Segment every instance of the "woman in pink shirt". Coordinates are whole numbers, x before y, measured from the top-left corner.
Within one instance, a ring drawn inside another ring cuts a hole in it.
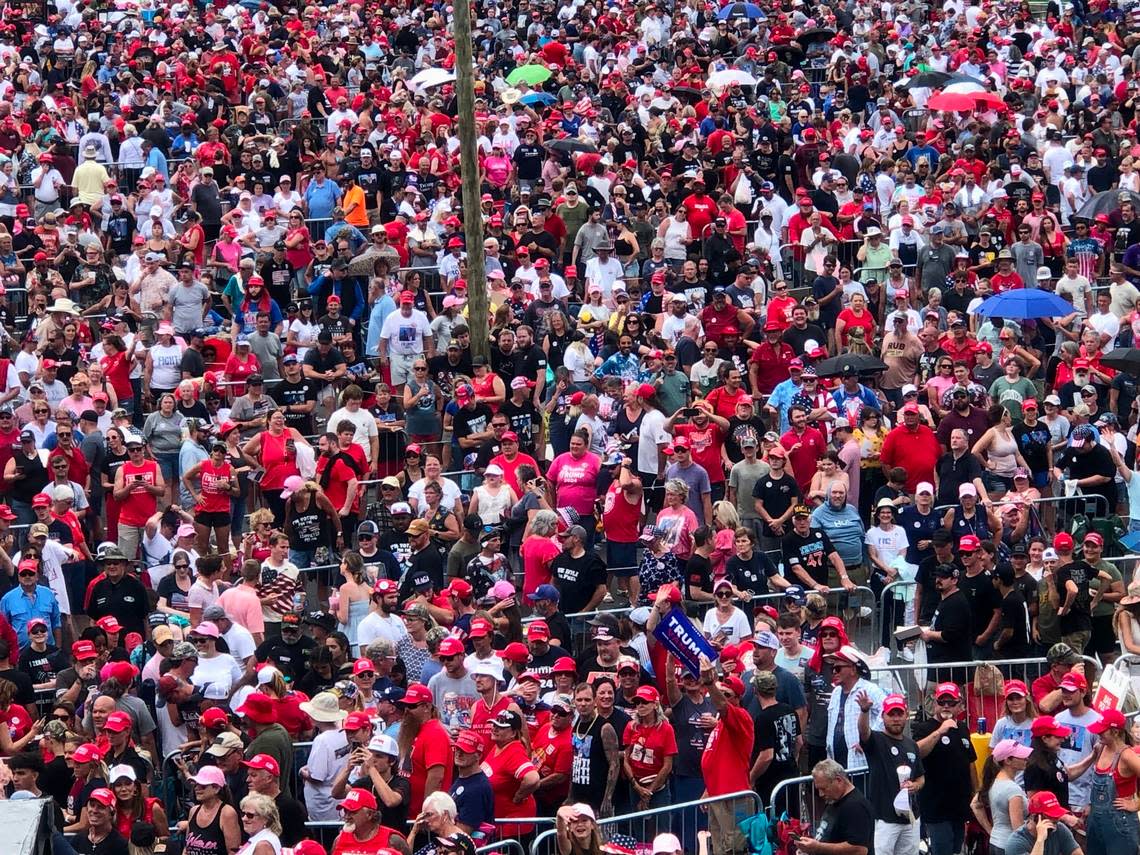
[[[490,186],[492,192],[497,192],[500,198],[510,179],[512,168],[512,162],[505,154],[502,145],[493,145],[491,154],[484,159],[482,165],[482,183]]]
[[[592,542],[595,527],[594,512],[594,503],[598,495],[597,481],[601,466],[601,458],[588,450],[589,434],[582,430],[576,430],[569,440],[569,451],[556,456],[547,473],[547,479],[552,489],[550,504],[555,508],[571,508],[577,512],[580,518],[579,522],[590,533]]]

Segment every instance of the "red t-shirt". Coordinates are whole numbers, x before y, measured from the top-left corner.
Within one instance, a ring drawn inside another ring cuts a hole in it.
[[[702,429],[693,424],[677,425],[674,429],[674,436],[685,436],[689,440],[692,460],[705,468],[711,484],[724,482],[726,478],[724,467],[721,458],[721,451],[723,444],[720,428],[710,420]]]
[[[126,352],[122,352],[112,355],[105,355],[99,360],[105,375],[114,390],[117,398],[120,402],[133,399],[133,389],[130,382],[130,364]]]
[[[242,383],[231,388],[234,396],[240,396],[246,393],[244,382],[250,375],[260,372],[261,368],[258,358],[251,353],[246,361],[239,361],[236,355],[231,353],[226,361],[223,372],[227,380]]]
[[[491,731],[491,722],[510,707],[513,702],[509,695],[503,695],[498,697],[493,705],[489,708],[481,697],[476,699],[471,709],[471,722],[470,729],[479,734],[484,742],[486,752],[492,750]]]
[[[352,831],[342,831],[337,838],[332,849],[332,855],[373,855],[381,850],[390,849],[392,835],[398,833],[394,830],[381,825],[371,839],[364,841],[357,841]]]
[[[12,702],[3,713],[4,719],[6,721],[12,741],[19,740],[31,730],[34,723],[24,707]]]
[[[706,399],[713,407],[716,415],[726,419],[731,419],[735,414],[737,401],[749,393],[742,387],[738,388],[735,393],[730,393],[726,386],[717,386],[710,391]]]
[[[1061,684],[1053,678],[1052,672],[1047,672],[1032,682],[1031,687],[1031,694],[1036,705],[1040,705],[1043,699],[1049,694],[1059,689]]]
[[[424,724],[414,743],[410,757],[411,763],[409,809],[409,815],[418,816],[422,808],[423,801],[426,795],[425,790],[427,774],[432,767],[443,766],[443,777],[439,785],[441,791],[450,792],[453,769],[453,762],[451,741],[447,729],[437,720],[431,719]],[[374,849],[357,850],[357,849],[343,851],[374,852]],[[341,851],[334,848],[334,852]]]
[[[49,453],[49,460],[59,457],[67,459],[69,464],[68,479],[78,484],[84,484],[90,472],[90,465],[78,447],[74,446],[70,454],[65,452],[58,446]]]
[[[144,526],[149,518],[155,513],[157,506],[157,498],[150,492],[134,487],[120,505],[119,524],[139,527]],[[140,464],[134,464],[129,461],[121,465],[125,484],[129,485],[136,480],[153,487],[157,482],[159,468],[154,460],[145,460]]]
[[[493,747],[483,761],[482,768],[490,781],[494,794],[494,807],[497,820],[508,817],[531,817],[535,815],[536,803],[532,794],[516,804],[514,799],[524,778],[537,769],[520,741],[516,740],[502,747]],[[529,823],[515,824],[497,822],[497,830],[503,835],[512,837],[532,832],[534,825]]]
[[[751,353],[750,362],[757,366],[756,389],[752,390],[758,394],[770,395],[777,385],[789,377],[789,364],[795,357],[795,352],[789,344],[782,342],[773,345],[763,340]]]
[[[748,775],[754,739],[754,726],[751,716],[741,707],[730,704],[721,712],[719,721],[711,733],[701,760],[701,766],[707,792],[710,797],[748,790],[751,786]]]
[[[545,791],[545,799],[548,803],[559,804],[565,801],[569,791],[570,782],[569,778],[572,766],[573,757],[572,734],[571,729],[567,728],[560,732],[550,725],[541,728],[533,735],[531,743],[534,761],[541,776],[561,773],[567,776],[562,785]]]
[[[623,741],[629,761],[630,768],[636,780],[644,786],[648,786],[663,768],[666,758],[677,754],[678,750],[673,727],[667,721],[663,720],[653,725],[644,726],[632,720],[626,725]]]
[[[995,294],[999,294],[1009,290],[1019,289],[1025,287],[1022,277],[1015,271],[1011,270],[1008,274],[994,273],[991,277],[991,284]]]
[[[324,488],[327,496],[338,511],[343,507],[347,496],[348,483],[350,479],[364,480],[370,470],[362,446],[352,442],[347,449],[340,449],[340,453],[351,457],[357,466],[355,470],[339,455],[333,459],[331,474],[327,484]],[[323,474],[331,459],[323,455],[317,461],[317,480],[324,485]],[[360,493],[358,491],[351,508],[354,514],[359,511]]]
[[[637,541],[640,531],[640,522],[643,502],[639,500],[631,503],[622,491],[618,482],[614,481],[607,490],[604,500],[602,518],[607,540],[620,543],[632,543]]]
[[[806,427],[803,434],[798,436],[792,428],[779,439],[786,451],[796,474],[796,480],[802,494],[807,495],[813,476],[817,468],[816,463],[827,450],[827,442],[816,428]],[[792,449],[798,444],[798,448]]]
[[[549,537],[530,536],[522,543],[521,552],[524,568],[523,594],[528,595],[534,593],[538,586],[551,583],[552,575],[549,566],[554,557],[561,553],[561,547]]]
[[[865,339],[868,343],[872,341],[875,322],[873,315],[865,309],[861,317],[856,317],[853,311],[849,308],[845,308],[838,314],[838,319],[844,320],[846,325],[843,332],[841,344],[845,347],[848,345],[852,327],[862,327],[865,332]]]

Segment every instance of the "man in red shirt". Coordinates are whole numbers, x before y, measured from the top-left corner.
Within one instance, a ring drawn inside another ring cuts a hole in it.
[[[965,324],[953,324],[950,329],[950,333],[939,344],[954,362],[964,362],[971,371],[975,367],[978,348],[978,342],[968,334]]]
[[[723,444],[730,428],[728,420],[714,414],[711,404],[704,400],[698,400],[692,405],[696,412],[690,423],[674,425],[674,421],[685,412],[684,407],[666,422],[665,429],[676,437],[685,439],[691,452],[692,461],[702,466],[707,472],[711,488],[711,501],[715,502],[724,497],[726,475],[722,455]]]
[[[1080,657],[1067,643],[1059,642],[1052,645],[1047,652],[1048,672],[1034,680],[1031,687],[1031,695],[1041,714],[1052,714],[1062,709],[1062,702],[1060,684],[1064,677],[1082,662]]]
[[[411,768],[410,781],[409,816],[418,816],[422,808],[424,798],[436,791],[449,792],[451,784],[453,762],[451,740],[447,730],[439,720],[432,693],[424,684],[414,683],[408,686],[403,699],[397,702],[406,710],[401,728],[409,731],[412,747],[410,760]]]
[[[759,395],[770,395],[777,385],[789,377],[789,365],[796,357],[792,347],[781,339],[782,329],[780,323],[770,320],[765,324],[765,340],[752,350],[749,361],[749,380],[753,393]]]
[[[753,719],[741,705],[741,698],[745,690],[743,682],[737,676],[726,676],[722,682],[717,682],[715,668],[708,658],[701,656],[701,680],[720,718],[710,735],[701,760],[701,768],[706,787],[704,797],[714,797],[751,789],[749,770],[755,735]],[[744,804],[737,805],[731,801],[719,801],[708,804],[713,852],[745,851],[745,842],[737,826],[737,811],[750,809]]]
[[[893,467],[903,467],[907,473],[907,491],[913,494],[919,482],[933,482],[935,466],[942,452],[937,436],[930,427],[920,422],[921,416],[920,408],[916,402],[912,401],[902,407],[902,423],[891,430],[883,441],[880,457],[884,472]]]
[[[682,201],[682,206],[686,209],[692,236],[695,240],[703,240],[707,235],[708,230],[717,212],[717,202],[705,192],[705,179],[699,174],[689,182],[693,192]]]
[[[808,425],[807,412],[802,406],[795,405],[790,408],[789,413],[790,428],[780,439],[780,443],[786,451],[795,471],[797,484],[802,494],[806,496],[810,489],[812,478],[817,468],[816,463],[827,450],[827,443],[820,431]]]
[[[736,307],[728,301],[724,286],[717,286],[714,290],[712,303],[702,309],[700,319],[705,332],[706,339],[712,339],[720,348],[725,345],[724,339],[727,329],[736,329],[744,338],[748,338],[751,331],[755,325],[755,321],[749,313]]]

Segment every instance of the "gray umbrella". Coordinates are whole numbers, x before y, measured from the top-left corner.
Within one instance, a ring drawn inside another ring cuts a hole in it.
[[[1074,213],[1072,217],[1091,220],[1100,213],[1110,215],[1118,211],[1122,202],[1127,201],[1131,202],[1135,208],[1140,209],[1140,194],[1126,190],[1109,190],[1097,194],[1084,203],[1078,211]]]

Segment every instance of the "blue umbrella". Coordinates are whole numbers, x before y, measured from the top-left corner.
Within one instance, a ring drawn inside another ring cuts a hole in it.
[[[1019,320],[1066,316],[1074,311],[1074,306],[1052,292],[1037,289],[1015,289],[986,299],[978,308],[978,314],[985,316]]]
[[[520,99],[521,103],[532,106],[536,104],[542,104],[548,106],[554,104],[557,100],[552,94],[544,92],[529,92]]]
[[[742,17],[757,20],[766,18],[765,13],[756,4],[745,2],[737,2],[727,4],[719,10],[717,16],[718,20],[725,20],[736,17]]]

